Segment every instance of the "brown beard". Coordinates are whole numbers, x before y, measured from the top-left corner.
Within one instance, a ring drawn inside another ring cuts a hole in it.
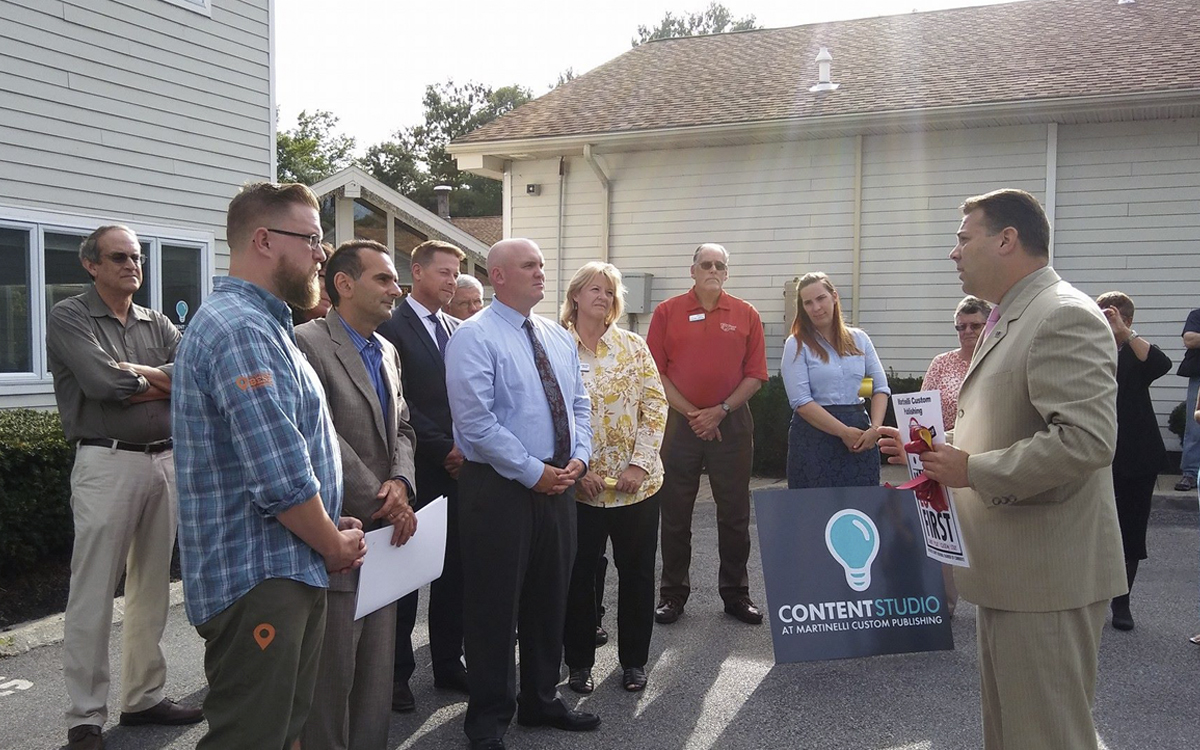
[[[281,257],[274,271],[272,279],[282,299],[294,307],[301,310],[308,310],[315,307],[320,301],[320,291],[317,275],[308,276],[287,266]]]

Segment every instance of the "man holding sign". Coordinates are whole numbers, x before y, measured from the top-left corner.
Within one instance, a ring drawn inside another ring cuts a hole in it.
[[[985,750],[1098,747],[1091,714],[1100,636],[1109,599],[1126,591],[1110,467],[1116,444],[1115,349],[1106,321],[1093,301],[1064,281],[1049,266],[1050,225],[1037,199],[1022,190],[1005,189],[965,200],[957,245],[952,252],[965,292],[996,303],[961,388],[954,439],[920,455],[926,475],[954,490],[972,567],[954,569],[961,596],[977,604],[984,744]],[[904,463],[902,439],[892,428],[881,446],[894,463]]]

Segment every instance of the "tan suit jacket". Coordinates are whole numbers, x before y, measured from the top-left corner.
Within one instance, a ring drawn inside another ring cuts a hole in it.
[[[961,596],[981,606],[1008,611],[1047,612],[1080,608],[1127,592],[1110,467],[1116,444],[1116,351],[1110,328],[1094,302],[1046,267],[1022,279],[1003,297],[997,324],[975,353],[960,392],[954,444],[968,453],[969,488],[955,491],[971,568],[954,568]]]
[[[386,410],[379,409],[379,399],[358,351],[336,310],[331,309],[325,318],[312,321],[295,328],[297,343],[308,359],[323,384],[341,450],[344,491],[343,514],[360,519],[367,531],[381,527],[383,523],[370,518],[382,505],[376,496],[383,482],[394,477],[403,477],[415,492],[415,473],[414,460],[415,432],[408,422],[409,411],[403,396],[400,373],[401,363],[396,348],[381,337],[385,383],[390,399]],[[331,576],[331,589],[352,591],[356,589],[357,575]]]

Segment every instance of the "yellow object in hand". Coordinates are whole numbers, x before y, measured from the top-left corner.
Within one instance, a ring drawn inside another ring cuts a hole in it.
[[[617,479],[612,477],[605,477],[603,481],[606,489],[615,489],[617,483]]]
[[[869,399],[873,394],[873,378],[868,376],[863,378],[858,394],[859,398]]]

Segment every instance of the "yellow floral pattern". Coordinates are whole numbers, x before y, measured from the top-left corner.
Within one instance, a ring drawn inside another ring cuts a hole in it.
[[[593,448],[589,468],[600,476],[617,478],[631,463],[647,471],[647,476],[637,493],[626,493],[607,488],[590,501],[576,494],[577,501],[600,507],[614,507],[634,504],[657,492],[663,481],[663,469],[659,452],[667,419],[668,405],[656,364],[645,341],[638,335],[619,328],[614,324],[601,336],[595,353],[589,350],[574,331],[581,363],[582,377],[591,399],[592,412]]]

